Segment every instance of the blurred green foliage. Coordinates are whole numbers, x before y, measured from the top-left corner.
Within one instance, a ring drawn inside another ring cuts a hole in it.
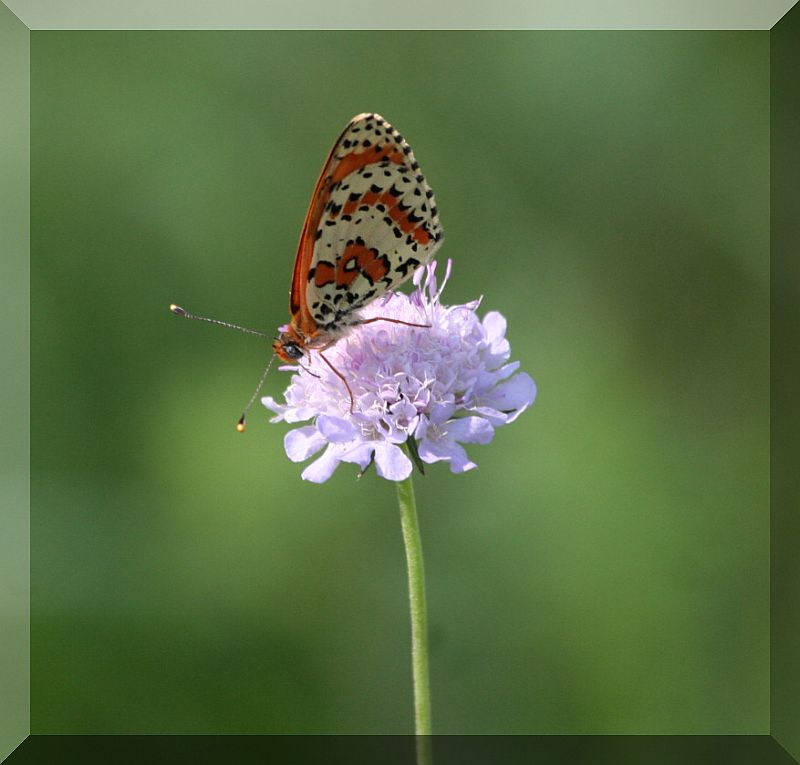
[[[39,32],[32,33],[32,653],[33,732],[41,733],[399,733],[412,731],[407,594],[398,514],[392,485],[342,469],[324,486],[304,484],[282,451],[283,425],[268,425],[266,412],[254,413],[244,437],[233,426],[270,352],[263,341],[176,319],[168,303],[270,331],[288,319],[287,294],[296,241],[314,181],[331,142],[352,114],[379,110],[408,138],[437,195],[447,239],[440,256],[455,261],[447,303],[484,296],[483,308],[505,313],[514,355],[540,386],[536,405],[485,447],[469,447],[480,469],[457,477],[440,464],[416,481],[430,596],[434,725],[439,733],[764,733],[768,731],[769,446],[769,42],[767,33]],[[275,371],[266,386],[276,396],[287,379]]]

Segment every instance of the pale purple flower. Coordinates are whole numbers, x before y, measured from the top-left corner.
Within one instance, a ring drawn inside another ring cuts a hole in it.
[[[312,350],[301,362],[303,366],[285,366],[280,369],[294,371],[283,404],[266,395],[261,402],[276,414],[271,422],[311,423],[288,432],[284,440],[286,454],[298,463],[322,452],[302,473],[304,480],[326,482],[340,462],[355,463],[364,471],[373,461],[378,475],[393,481],[403,480],[411,474],[414,465],[402,445],[413,439],[420,459],[427,464],[445,460],[456,474],[476,467],[461,444],[490,443],[497,427],[512,422],[534,401],[537,386],[528,374],[517,371],[520,362],[509,362],[510,346],[505,338],[506,322],[499,312],[489,312],[481,322],[476,313],[480,300],[457,306],[443,306],[439,298],[452,269],[449,261],[443,284],[437,286],[435,262],[419,269],[414,277],[415,291],[410,295],[391,293],[363,308],[360,318],[382,317],[431,326],[418,328],[382,321],[353,326],[346,335],[324,353],[328,360],[348,381],[354,401],[340,378]]]

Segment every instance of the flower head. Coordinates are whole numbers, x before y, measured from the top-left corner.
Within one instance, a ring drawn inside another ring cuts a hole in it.
[[[456,474],[476,467],[461,444],[490,442],[497,427],[511,422],[534,401],[537,389],[532,378],[518,369],[519,362],[509,362],[510,346],[505,337],[506,323],[500,312],[488,312],[481,322],[476,313],[480,300],[457,306],[443,306],[439,299],[452,269],[449,261],[442,285],[437,285],[435,262],[419,269],[414,277],[415,291],[410,295],[394,292],[366,306],[360,313],[361,320],[379,318],[429,326],[414,327],[385,320],[357,325],[324,354],[330,366],[311,352],[301,366],[280,367],[294,372],[282,404],[267,395],[261,402],[275,413],[272,422],[312,422],[287,433],[284,444],[288,458],[300,463],[321,451],[322,455],[304,469],[301,477],[312,482],[326,482],[340,462],[355,463],[364,471],[373,461],[378,475],[397,482],[409,477],[414,465],[401,445],[411,446],[410,452],[427,464],[445,460]],[[331,365],[348,381],[346,386]]]

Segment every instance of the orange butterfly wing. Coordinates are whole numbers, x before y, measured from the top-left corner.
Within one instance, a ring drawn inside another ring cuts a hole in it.
[[[312,336],[316,329],[316,323],[308,310],[305,293],[306,275],[311,267],[314,251],[314,233],[317,228],[330,191],[331,166],[335,164],[334,159],[337,150],[346,133],[351,129],[352,124],[364,115],[360,115],[352,120],[336,140],[327,157],[315,186],[301,232],[293,272],[290,294],[290,312],[293,324],[305,337]]]
[[[435,201],[409,146],[395,129],[378,114],[364,113],[353,118],[338,137],[327,157],[315,187],[302,229],[295,261],[290,296],[290,332],[275,345],[280,356],[287,340],[303,349],[309,339],[335,336],[336,331],[350,323],[355,310],[408,278],[416,267],[430,258],[441,243],[442,235]]]

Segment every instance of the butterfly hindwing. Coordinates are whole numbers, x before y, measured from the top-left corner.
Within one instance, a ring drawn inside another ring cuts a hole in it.
[[[315,190],[301,238],[292,288],[292,311],[298,310],[301,324],[330,335],[356,321],[354,311],[410,278],[417,267],[430,259],[442,241],[442,232],[433,195],[408,144],[392,126],[377,114],[362,114],[350,121],[332,149]]]

